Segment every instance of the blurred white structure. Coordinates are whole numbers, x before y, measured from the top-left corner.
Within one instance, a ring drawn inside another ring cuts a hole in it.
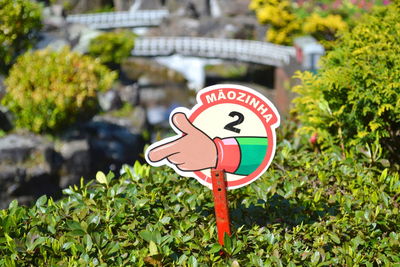
[[[247,40],[229,39],[194,37],[138,37],[135,41],[135,46],[132,52],[132,56],[167,56],[175,54],[186,56],[197,57],[214,58],[240,61],[280,67],[289,64],[291,58],[295,56],[295,51],[294,47],[283,46],[265,42]]]
[[[70,15],[66,17],[66,22],[86,25],[93,29],[103,29],[124,28],[145,27],[156,26],[160,25],[163,19],[170,15],[167,9],[161,9],[159,10],[135,10],[131,11],[109,12]]]
[[[304,37],[299,37],[294,40],[296,52],[296,56],[297,60],[301,65],[304,70],[316,71],[319,67],[319,60],[325,53],[324,47],[318,43],[316,39],[311,36],[302,36]]]

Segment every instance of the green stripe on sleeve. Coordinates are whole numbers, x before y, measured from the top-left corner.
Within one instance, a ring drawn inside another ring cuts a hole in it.
[[[268,145],[268,139],[265,137],[238,137],[234,139],[236,139],[238,143],[240,148],[241,156],[240,163],[238,168],[235,172],[235,174],[242,175],[248,175],[255,171],[260,165],[263,161],[265,157]]]

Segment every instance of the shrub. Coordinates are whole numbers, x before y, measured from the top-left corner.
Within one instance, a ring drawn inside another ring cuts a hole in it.
[[[102,34],[91,40],[89,47],[89,55],[94,57],[98,57],[102,63],[111,64],[121,64],[122,60],[130,56],[131,52],[134,47],[134,40],[136,35],[130,31],[125,30],[123,31],[110,32]]]
[[[65,198],[57,202],[42,196],[32,208],[20,207],[14,200],[7,210],[0,211],[0,265],[13,266],[55,266],[144,266],[177,266],[271,266],[389,266],[400,261],[400,223],[399,206],[400,182],[398,173],[380,172],[361,162],[355,162],[351,159],[342,160],[339,153],[316,154],[294,148],[294,144],[284,141],[279,145],[273,164],[264,177],[246,187],[228,192],[233,232],[232,237],[225,240],[226,258],[219,254],[221,246],[217,244],[215,220],[211,191],[192,179],[180,177],[169,169],[135,165],[133,169],[126,167],[118,180],[111,174],[97,173],[97,184],[80,185],[64,190]]]
[[[20,57],[10,71],[10,75],[5,81],[7,92],[2,102],[6,106],[13,112],[16,118],[15,123],[17,127],[26,128],[34,132],[54,132],[60,130],[81,118],[87,118],[95,113],[98,109],[97,92],[107,90],[112,84],[116,77],[115,73],[110,72],[107,68],[88,56],[83,56],[71,51],[67,47],[58,52],[47,50],[41,50],[27,53]]]
[[[381,148],[383,155],[389,158],[393,162],[400,163],[400,38],[399,31],[400,19],[399,15],[400,8],[398,4],[376,9],[371,15],[366,15],[358,25],[352,30],[344,33],[336,48],[326,56],[318,75],[314,75],[310,73],[296,74],[302,80],[302,84],[293,89],[301,96],[294,100],[295,108],[303,125],[301,130],[310,134],[314,132],[318,133],[320,143],[328,146],[332,144],[341,144],[344,151],[356,145],[360,145],[366,148],[371,154],[373,150]]]
[[[335,36],[337,32],[345,30],[348,28],[348,24],[344,21],[340,15],[330,14],[324,17],[317,13],[313,13],[305,20],[302,28],[304,33],[313,35],[318,40],[330,41],[335,40]],[[329,45],[329,42],[325,42],[325,44]]]
[[[9,69],[16,57],[21,53],[32,46],[35,40],[36,34],[41,27],[41,8],[37,3],[27,0],[0,0],[0,73],[6,73]]]
[[[255,10],[257,17],[258,21],[263,24],[270,24],[270,27],[267,33],[267,40],[274,43],[287,45],[292,44],[294,36],[300,32],[301,23],[292,11],[291,3],[287,0],[282,1],[278,0],[267,0],[263,1],[257,0],[253,0],[250,4],[250,9]]]
[[[369,10],[374,5],[382,5],[381,1],[361,1],[364,3],[359,3],[356,1],[338,1],[334,0],[316,1],[312,0],[304,1],[290,1],[286,0],[282,1],[274,0],[252,0],[249,6],[250,9],[255,11],[258,21],[263,24],[269,24],[269,28],[266,36],[267,41],[279,44],[292,45],[294,38],[299,35],[310,34],[323,43],[327,49],[331,49],[334,45],[334,41],[338,32],[345,29],[353,26],[359,15]]]

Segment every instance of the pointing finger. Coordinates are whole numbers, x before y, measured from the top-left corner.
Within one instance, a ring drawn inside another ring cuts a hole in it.
[[[169,161],[174,164],[177,165],[183,164],[185,162],[185,158],[182,153],[176,153],[174,154],[173,154],[167,157],[168,161]]]
[[[178,152],[179,152],[176,143],[176,141],[175,141],[156,147],[149,151],[148,156],[148,158],[151,160],[149,161],[155,162],[159,161],[165,158]]]

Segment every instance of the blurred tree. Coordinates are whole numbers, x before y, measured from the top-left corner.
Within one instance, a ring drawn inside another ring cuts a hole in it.
[[[40,5],[32,1],[26,0],[0,0],[0,73],[7,73],[17,56],[18,56],[27,49],[31,47],[35,43],[38,31],[40,30],[42,25],[41,20],[41,9]]]

